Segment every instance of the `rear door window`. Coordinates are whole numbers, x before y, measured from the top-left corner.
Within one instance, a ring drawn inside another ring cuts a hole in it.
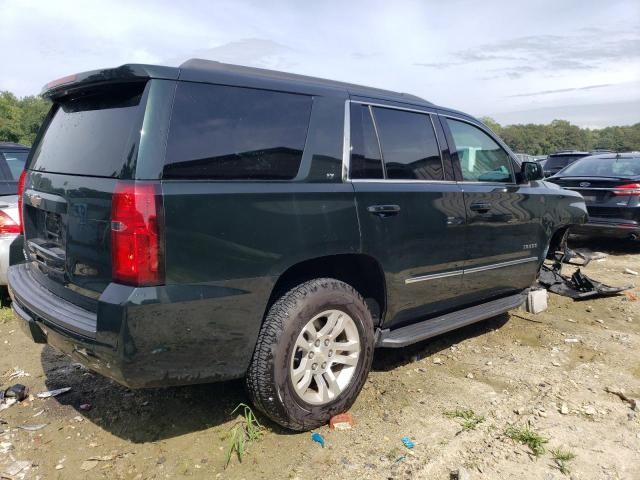
[[[110,85],[83,91],[70,98],[66,98],[54,105],[54,113],[46,128],[44,135],[35,150],[30,166],[34,170],[46,172],[105,177],[132,178],[137,154],[137,148],[140,138],[144,107],[142,100],[145,84],[139,83]]]
[[[298,174],[308,129],[312,103],[312,96],[254,89],[194,83],[181,82],[177,88],[168,142],[163,178],[185,179],[240,180],[291,180]]]
[[[351,119],[351,160],[350,167],[352,179],[383,179],[383,170],[381,154],[370,111],[368,106],[352,102],[350,115]]]
[[[513,181],[511,158],[505,150],[487,134],[479,128],[467,123],[447,118],[446,120],[452,135],[456,150],[460,163],[462,176],[464,181],[491,182],[509,183]]]
[[[394,109],[378,107],[374,107],[373,111],[382,150],[382,154],[388,179],[415,180],[443,180],[443,171],[441,158],[434,130],[429,115]]]

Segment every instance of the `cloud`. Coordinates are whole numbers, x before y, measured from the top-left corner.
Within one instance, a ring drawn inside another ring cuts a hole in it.
[[[195,50],[190,53],[193,57],[206,59],[229,63],[256,66],[269,67],[273,68],[275,64],[279,64],[286,56],[296,53],[294,49],[269,39],[255,38],[247,38],[225,43],[215,47]]]
[[[605,33],[598,27],[580,28],[565,35],[555,35],[549,34],[521,36],[483,44],[469,49],[456,51],[449,55],[450,60],[439,62],[427,62],[413,63],[417,66],[437,69],[454,67],[483,62],[509,63],[509,67],[502,69],[506,77],[514,79],[521,78],[524,71],[568,71],[595,70],[605,64],[617,61],[631,62],[640,59],[640,34],[634,31],[609,31]]]
[[[578,91],[590,90],[609,87],[615,84],[601,84],[599,85],[592,85],[580,87],[567,88],[551,90],[545,90],[536,92],[517,94],[507,96],[509,97],[528,97],[541,95],[545,95]]]

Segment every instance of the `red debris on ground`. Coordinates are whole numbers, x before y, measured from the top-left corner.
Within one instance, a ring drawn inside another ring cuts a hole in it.
[[[336,415],[331,418],[329,423],[330,429],[341,430],[346,430],[351,429],[354,423],[353,417],[350,412],[340,414]]]

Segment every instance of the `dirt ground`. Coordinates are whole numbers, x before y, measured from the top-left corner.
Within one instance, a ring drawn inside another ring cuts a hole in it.
[[[481,479],[523,478],[534,479],[640,479],[640,404],[636,406],[605,390],[623,390],[630,399],[640,399],[640,302],[632,299],[640,294],[640,277],[623,272],[627,268],[640,271],[640,245],[621,242],[580,242],[577,246],[609,254],[583,268],[586,274],[611,285],[635,284],[632,294],[580,302],[550,294],[549,310],[534,317],[518,310],[402,350],[378,350],[368,382],[352,410],[356,425],[349,431],[316,430],[325,438],[325,449],[311,440],[311,433],[287,433],[258,414],[265,428],[262,437],[249,445],[241,464],[236,458],[224,469],[227,434],[237,420],[230,414],[237,404],[248,401],[241,382],[133,392],[88,371],[48,347],[33,344],[22,334],[7,308],[0,310],[0,382],[4,388],[18,381],[30,387],[33,397],[0,412],[0,467],[0,478],[54,479],[99,478],[118,479],[203,478],[241,479],[270,478],[376,479],[403,478],[449,479],[452,471],[461,469],[460,478]],[[506,436],[508,428],[527,429],[546,439],[545,452],[535,457],[529,448]],[[457,409],[474,411],[468,430],[461,427],[463,421],[445,414]],[[35,393],[68,386],[72,390],[55,398],[39,399]],[[573,460],[555,461],[556,448],[576,456]],[[408,450],[400,440],[408,435],[416,446]],[[17,368],[30,376],[8,379]],[[33,432],[20,426],[43,427]],[[25,468],[16,472],[19,460]]]

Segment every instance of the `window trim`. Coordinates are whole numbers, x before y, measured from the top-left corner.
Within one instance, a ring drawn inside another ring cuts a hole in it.
[[[384,156],[381,142],[377,124],[373,111],[373,107],[371,105],[367,105],[367,110],[369,114],[370,119],[373,125],[380,156],[381,163],[383,176],[382,180],[387,180],[387,171],[386,164],[384,160]]]
[[[500,141],[486,128],[481,125],[463,117],[443,113],[437,115],[440,117],[446,119],[450,119],[470,125],[478,129],[487,135],[505,152],[510,160],[509,165],[509,169],[511,173],[511,182],[474,181],[470,180],[461,180],[456,183],[462,184],[485,185],[508,185],[510,186],[517,185],[516,173],[513,167],[513,157],[507,147]],[[452,147],[456,147],[454,138],[447,122],[444,122],[454,144],[449,146],[450,153]],[[460,160],[456,154],[458,164],[460,164]]]
[[[457,182],[446,179],[444,161],[441,146],[438,137],[437,131],[434,124],[433,117],[437,113],[425,110],[416,109],[360,100],[346,99],[345,104],[343,146],[343,171],[342,179],[344,183],[354,182],[359,183],[368,182],[379,183],[383,182],[400,183],[422,183],[445,184],[453,184]],[[372,109],[374,107],[379,107],[421,114],[428,117],[431,125],[438,149],[438,153],[442,166],[443,180],[402,179],[387,179],[386,166],[378,132],[377,124]],[[383,179],[351,179],[350,174],[351,138],[350,106],[352,103],[367,106],[373,122],[381,157],[383,169]]]

